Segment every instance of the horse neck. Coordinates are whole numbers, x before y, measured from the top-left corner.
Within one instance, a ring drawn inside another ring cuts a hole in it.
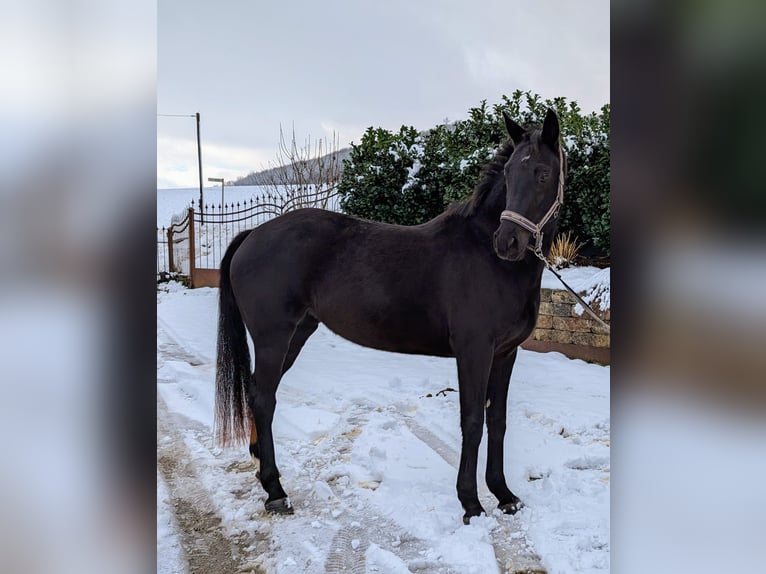
[[[501,178],[495,185],[483,200],[475,206],[473,212],[469,217],[472,225],[479,230],[482,235],[486,235],[491,239],[500,222],[500,215],[505,207],[506,194],[505,190],[505,186]]]
[[[506,195],[504,182],[498,182],[481,203],[477,205],[472,214],[467,218],[473,228],[487,241],[491,244],[494,233],[500,225],[500,214],[505,208]],[[524,276],[529,282],[529,288],[539,289],[544,263],[529,249],[524,258],[517,263],[528,269],[528,273],[518,274],[520,278]],[[543,254],[548,258],[552,247],[553,239],[556,233],[558,225],[558,219],[553,219],[544,229],[542,248]]]

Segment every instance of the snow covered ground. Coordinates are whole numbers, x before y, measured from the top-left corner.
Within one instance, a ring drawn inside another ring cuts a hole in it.
[[[458,387],[454,360],[386,353],[359,347],[320,327],[280,385],[274,425],[277,455],[282,480],[295,508],[294,516],[267,516],[262,508],[265,496],[245,448],[219,449],[212,442],[213,392],[217,303],[217,289],[188,290],[174,283],[161,286],[158,295],[158,567],[159,573],[247,571],[287,574],[320,572],[391,573],[421,572],[494,573],[543,566],[549,573],[609,571],[609,509],[610,453],[609,368],[568,359],[557,353],[542,354],[520,350],[511,382],[505,454],[506,477],[512,490],[527,504],[514,518],[494,512],[465,526],[455,488],[460,439],[457,393],[439,390]],[[486,449],[483,442],[480,453],[479,495],[488,512],[496,505],[483,482]]]

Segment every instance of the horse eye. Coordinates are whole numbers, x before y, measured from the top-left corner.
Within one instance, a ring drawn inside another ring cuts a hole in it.
[[[538,179],[539,183],[546,183],[550,178],[550,171],[548,170],[541,170],[539,174],[538,175]]]

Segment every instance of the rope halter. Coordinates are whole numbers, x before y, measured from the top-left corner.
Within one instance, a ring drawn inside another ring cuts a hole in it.
[[[534,223],[530,220],[517,212],[510,210],[503,210],[500,216],[500,220],[513,222],[527,230],[532,234],[535,240],[534,248],[531,244],[526,245],[540,259],[545,260],[542,250],[543,233],[542,228],[553,218],[558,217],[558,213],[564,199],[564,167],[562,147],[559,142],[559,156],[560,166],[558,180],[558,189],[556,198],[546,213],[538,223]]]

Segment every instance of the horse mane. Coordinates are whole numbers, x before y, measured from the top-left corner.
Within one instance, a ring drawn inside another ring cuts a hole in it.
[[[469,217],[475,215],[480,206],[484,203],[497,183],[498,176],[503,174],[504,167],[514,150],[513,140],[508,139],[496,152],[493,158],[482,169],[479,181],[470,197],[466,200],[450,205],[447,209],[447,213],[458,215],[464,217]]]

